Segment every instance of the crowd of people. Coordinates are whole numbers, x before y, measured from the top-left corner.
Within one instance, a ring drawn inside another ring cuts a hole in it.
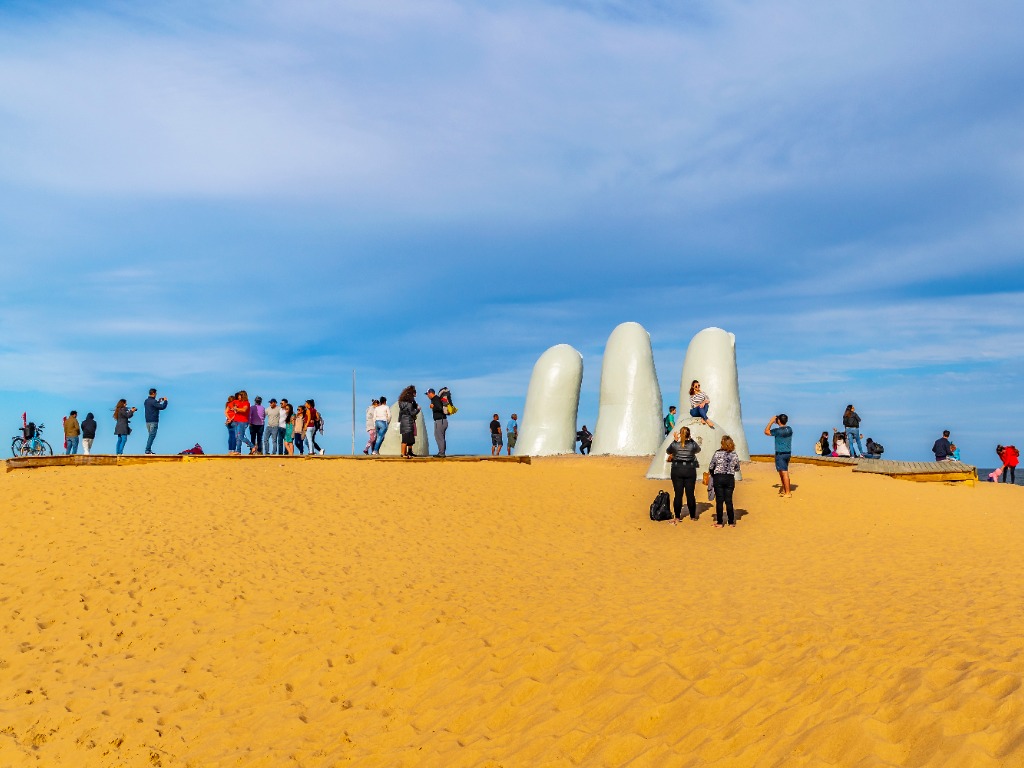
[[[227,442],[229,455],[242,455],[243,447],[248,447],[248,455],[301,455],[305,453],[323,455],[324,450],[317,441],[317,435],[324,432],[324,420],[313,399],[307,399],[304,404],[294,406],[284,397],[279,404],[276,398],[271,398],[267,406],[263,405],[262,397],[257,395],[251,403],[248,394],[244,389],[228,397],[225,406],[225,424],[228,434]]]

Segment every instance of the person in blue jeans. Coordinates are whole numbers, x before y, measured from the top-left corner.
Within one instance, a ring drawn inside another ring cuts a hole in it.
[[[788,417],[785,413],[773,417],[764,430],[764,434],[774,438],[775,444],[775,464],[781,480],[780,496],[787,498],[792,498],[789,474],[789,467],[791,456],[791,449],[793,430],[788,425]]]
[[[373,448],[372,455],[378,455],[390,422],[391,416],[391,411],[387,404],[387,398],[382,395],[379,399],[379,404],[375,407],[374,412],[375,427],[377,435]]]
[[[855,411],[855,407],[851,404],[847,406],[843,416],[843,423],[846,430],[846,438],[851,458],[863,457],[865,451],[861,444],[859,427],[861,422],[859,415]]]
[[[166,409],[168,402],[166,397],[157,399],[157,390],[154,388],[149,390],[149,396],[144,403],[144,413],[146,425],[148,433],[145,454],[149,455],[153,454],[152,446],[158,431],[160,411]]]

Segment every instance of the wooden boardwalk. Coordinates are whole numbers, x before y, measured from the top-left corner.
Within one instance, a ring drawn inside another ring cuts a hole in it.
[[[426,462],[462,462],[466,463],[489,462],[531,464],[530,456],[498,456],[480,455],[448,456],[443,458],[427,457],[404,458],[400,456],[332,455],[323,456],[315,455],[285,456],[271,455],[238,456],[213,454],[187,455],[124,455],[120,456],[110,455],[57,455],[46,457],[17,457],[6,460],[6,471],[46,467],[81,466],[129,466],[146,464],[215,461],[268,461],[272,460],[307,461],[371,461],[419,463]]]
[[[945,461],[906,462],[881,459],[865,459],[842,457],[825,457],[815,456],[793,456],[791,460],[793,464],[810,464],[822,466],[845,467],[852,467],[854,472],[873,474],[880,474],[895,478],[920,482],[965,482],[971,486],[978,481],[976,467],[959,462]],[[774,462],[774,454],[762,455],[751,455],[751,461],[766,462]]]

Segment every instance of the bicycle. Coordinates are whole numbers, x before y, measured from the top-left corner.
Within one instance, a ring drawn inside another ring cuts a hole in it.
[[[42,456],[53,455],[53,451],[49,443],[40,437],[44,429],[45,424],[39,424],[32,432],[31,437],[24,437],[28,430],[24,427],[22,434],[14,436],[11,446],[12,453],[14,457],[25,456]]]

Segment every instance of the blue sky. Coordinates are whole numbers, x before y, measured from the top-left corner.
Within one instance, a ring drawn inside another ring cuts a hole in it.
[[[109,411],[122,395],[139,405],[150,385],[172,398],[156,447],[172,453],[196,443],[223,451],[221,409],[226,395],[241,387],[265,397],[316,398],[328,416],[328,451],[350,451],[351,370],[358,369],[358,425],[370,395],[448,384],[461,408],[448,433],[453,452],[484,452],[489,414],[521,411],[532,364],[553,343],[570,343],[585,355],[580,421],[594,427],[603,342],[619,322],[640,321],[651,333],[666,406],[675,402],[685,347],[699,329],[717,325],[737,334],[744,413],[752,452],[770,450],[760,431],[771,415],[785,409],[807,447],[854,402],[871,434],[896,458],[923,459],[942,428],[951,429],[967,460],[989,466],[996,442],[1024,443],[1021,310],[1024,291],[1024,7],[1020,3],[572,2],[299,2],[0,3],[0,250],[6,278],[0,285],[0,386],[12,435],[24,410],[55,428],[71,407],[100,416],[99,448],[113,442]],[[128,451],[143,448],[137,431]]]

